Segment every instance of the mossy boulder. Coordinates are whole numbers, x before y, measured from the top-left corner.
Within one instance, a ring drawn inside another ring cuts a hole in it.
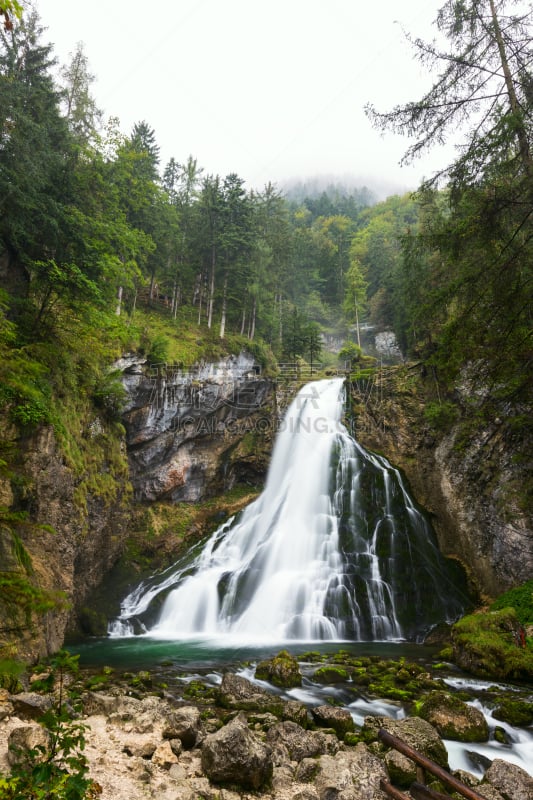
[[[347,681],[350,677],[350,672],[344,667],[333,665],[325,665],[319,667],[313,674],[313,680],[318,683],[326,685],[340,683]]]
[[[424,701],[419,709],[419,715],[433,726],[443,738],[465,742],[483,742],[488,740],[489,736],[488,725],[482,712],[464,702],[460,699],[444,692],[432,692]]]
[[[391,782],[396,786],[400,788],[408,788],[413,782],[417,780],[417,767],[414,761],[413,761],[403,754],[391,748],[385,755],[385,763]]]
[[[506,697],[501,700],[493,713],[493,717],[514,726],[528,726],[533,724],[533,703],[529,701]]]
[[[297,659],[286,650],[282,650],[277,655],[270,659],[264,660],[257,664],[255,672],[255,677],[260,680],[265,680],[280,688],[290,688],[301,686],[302,681],[302,677]]]
[[[513,608],[474,614],[465,616],[452,626],[453,659],[459,667],[479,677],[503,680],[520,680],[529,681],[533,680],[533,649],[528,644],[524,630]]]

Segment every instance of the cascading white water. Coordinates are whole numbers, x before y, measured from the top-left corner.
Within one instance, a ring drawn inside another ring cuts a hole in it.
[[[333,379],[313,382],[302,389],[289,408],[277,438],[264,492],[234,521],[228,522],[216,531],[193,561],[182,562],[134,590],[124,601],[120,618],[110,625],[110,636],[132,635],[132,621],[141,619],[141,631],[163,639],[231,636],[243,640],[392,640],[415,636],[439,620],[456,617],[463,607],[447,572],[446,563],[438,551],[430,528],[411,500],[397,471],[384,459],[367,453],[350,435],[340,419],[343,411],[343,380]],[[149,627],[141,618],[153,600],[167,593],[157,621]]]

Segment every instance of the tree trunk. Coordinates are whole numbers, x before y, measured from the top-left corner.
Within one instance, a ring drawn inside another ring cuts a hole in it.
[[[226,319],[227,299],[227,287],[228,279],[226,274],[224,278],[223,293],[222,309],[220,329],[220,339],[224,338],[225,332]]]
[[[118,287],[117,296],[116,316],[120,316],[121,314],[121,309],[123,293],[123,287],[122,285]]]
[[[359,347],[361,347],[360,334],[360,329],[358,311],[358,307],[356,302],[355,309],[356,319],[356,323],[357,343]]]
[[[149,294],[149,301],[151,302],[153,301],[156,288],[155,279],[155,272],[152,272],[150,281]]]
[[[494,30],[495,39],[497,44],[511,111],[514,117],[514,121],[521,159],[525,172],[529,175],[533,172],[532,163],[527,132],[524,124],[519,102],[517,97],[513,79],[497,14],[494,0],[489,0],[490,7]]]
[[[203,290],[203,277],[204,276],[200,275],[200,279],[198,299],[199,308],[198,315],[198,324],[200,327],[201,323],[202,310]]]
[[[251,329],[248,338],[253,341],[255,333],[256,315],[256,309],[257,307],[256,298],[254,297],[252,312],[251,317]]]
[[[196,274],[196,277],[193,292],[192,300],[192,304],[194,307],[197,303],[201,292],[202,280],[202,271]]]
[[[216,251],[215,245],[213,243],[211,251],[211,266],[209,290],[208,301],[208,318],[207,322],[209,330],[212,326],[213,308],[214,304],[215,282]]]
[[[174,304],[173,319],[175,320],[177,317],[177,312],[181,302],[181,288],[180,284],[176,283],[176,289],[175,293]]]

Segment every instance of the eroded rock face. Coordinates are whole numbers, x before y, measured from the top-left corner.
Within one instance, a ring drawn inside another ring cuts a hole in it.
[[[487,782],[500,792],[501,795],[507,800],[531,800],[533,797],[533,778],[522,768],[499,759],[495,759],[485,774],[483,786]]]
[[[417,717],[410,717],[400,720],[395,720],[384,717],[369,716],[365,718],[363,730],[377,734],[378,728],[383,728],[393,735],[401,739],[410,746],[445,769],[449,769],[447,751],[435,728],[427,721]]]
[[[354,748],[346,751],[340,752],[333,757],[325,755],[320,758],[319,767],[315,782],[320,800],[385,800],[386,796],[379,786],[380,780],[389,778],[383,763],[377,756],[372,754],[366,745],[360,744]]]
[[[218,691],[218,698],[220,705],[230,709],[270,712],[281,715],[283,706],[282,700],[259,687],[241,676],[230,673],[225,673]]]
[[[429,512],[443,553],[457,557],[466,565],[477,588],[488,595],[495,596],[528,580],[533,572],[533,521],[516,500],[516,488],[526,484],[528,464],[516,456],[516,449],[512,437],[503,433],[500,419],[486,421],[477,431],[473,425],[467,440],[458,425],[445,435],[430,428],[424,416],[424,402],[411,378],[415,373],[398,368],[397,373],[389,372],[378,392],[369,392],[364,396],[353,393],[356,410],[356,435],[363,445],[386,454],[389,460],[404,470],[418,502]],[[479,387],[458,387],[460,399],[469,404]]]
[[[343,739],[345,734],[354,731],[355,727],[353,719],[349,712],[345,709],[329,705],[322,705],[312,709],[312,714],[314,719],[317,724],[323,727],[328,727],[332,728],[340,739]]]
[[[148,369],[140,359],[133,358],[118,365],[124,368],[123,381],[128,397],[123,417],[126,426],[130,473],[136,500],[144,503],[161,500],[193,502],[229,489],[235,481],[262,482],[267,469],[273,433],[273,391],[271,382],[260,378],[253,359],[245,354],[216,363],[186,368],[165,365]]]
[[[180,741],[184,747],[190,749],[199,744],[203,738],[201,718],[200,712],[198,708],[186,706],[173,710],[168,716],[166,726],[163,731],[164,737],[169,740],[176,739]]]
[[[67,461],[51,426],[42,428],[22,440],[14,429],[0,426],[0,437],[19,454],[17,479],[10,487],[4,478],[2,493],[8,509],[27,514],[27,524],[18,532],[32,563],[32,581],[41,589],[58,599],[58,604],[30,628],[22,615],[0,604],[0,617],[17,631],[14,640],[19,656],[30,660],[56,652],[63,644],[66,632],[89,593],[116,561],[121,551],[129,520],[129,486],[124,443],[115,430],[112,434],[103,420],[93,417],[81,432],[95,462],[84,472],[83,479]],[[8,529],[0,529],[0,556],[3,563],[25,575],[13,552],[13,540]],[[104,472],[110,478],[105,498],[96,485]]]
[[[8,760],[11,765],[18,765],[25,764],[28,759],[28,753],[42,747],[42,754],[38,760],[45,761],[51,747],[51,738],[49,733],[38,724],[33,724],[13,728],[9,736],[7,752]]]
[[[296,723],[289,721],[285,721],[274,725],[268,730],[266,740],[274,750],[281,749],[290,760],[299,762],[303,760],[315,757],[326,753],[327,747],[324,737],[319,733],[307,731]]]
[[[235,784],[257,790],[269,781],[273,773],[273,764],[271,748],[263,744],[249,731],[245,715],[241,714],[215,734],[208,735],[202,746],[202,767],[209,779],[216,783],[223,783]]]

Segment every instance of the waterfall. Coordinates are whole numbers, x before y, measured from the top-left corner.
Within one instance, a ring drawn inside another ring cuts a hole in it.
[[[365,451],[349,434],[341,419],[343,412],[344,387],[342,379],[327,379],[308,384],[297,394],[279,429],[264,492],[238,516],[222,525],[199,550],[137,587],[123,602],[120,618],[109,625],[109,635],[117,637],[139,632],[163,639],[230,637],[243,641],[399,640],[420,638],[436,623],[457,618],[466,604],[456,566],[440,554],[432,528],[410,498],[399,472],[383,458]]]

